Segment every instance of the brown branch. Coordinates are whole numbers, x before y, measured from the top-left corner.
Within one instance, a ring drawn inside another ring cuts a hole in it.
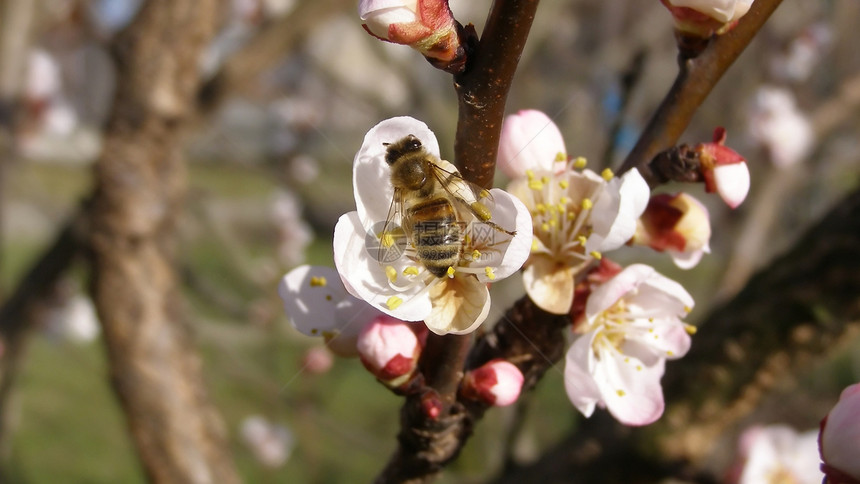
[[[229,452],[224,426],[204,387],[200,361],[181,313],[180,284],[175,257],[177,215],[185,192],[185,167],[181,155],[181,130],[193,113],[194,97],[199,85],[198,59],[214,30],[217,0],[149,0],[129,28],[117,36],[114,50],[118,65],[118,90],[106,134],[103,153],[95,165],[95,191],[88,213],[88,240],[93,273],[91,290],[103,329],[113,386],[121,404],[139,456],[149,479],[155,482],[238,482],[238,476]]]
[[[494,2],[481,40],[475,44],[474,31],[470,26],[460,30],[467,50],[467,64],[464,73],[455,76],[455,86],[459,101],[459,116],[455,146],[455,163],[468,180],[486,187],[492,183],[500,131],[507,95],[538,4],[538,0],[506,0]],[[464,406],[455,400],[471,340],[468,336],[439,336],[431,335],[420,362],[424,377],[424,388],[408,397],[401,411],[401,429],[398,448],[378,478],[376,482],[428,482],[436,477],[442,468],[456,457],[471,431],[464,427]],[[438,415],[428,413],[428,405],[439,411]]]
[[[538,0],[499,0],[494,2],[480,41],[468,55],[466,71],[454,78],[459,104],[459,113],[455,147],[455,163],[465,178],[486,188],[492,184],[501,128],[507,96],[538,5]]]
[[[743,51],[763,25],[782,0],[759,0],[754,2],[750,10],[738,23],[736,27],[727,33],[713,38],[703,52],[693,59],[679,59],[680,70],[674,83],[644,130],[635,146],[618,171],[622,173],[634,167],[638,168],[645,179],[651,182],[651,174],[648,164],[657,154],[675,145],[687,127],[696,111],[726,71]]]

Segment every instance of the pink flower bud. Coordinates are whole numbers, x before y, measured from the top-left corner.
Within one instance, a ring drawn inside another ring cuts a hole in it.
[[[721,34],[731,29],[737,22],[750,8],[754,0],[660,0],[667,7],[673,16],[677,30],[705,38],[709,37],[715,33]]]
[[[744,158],[732,149],[724,145],[726,137],[725,128],[719,127],[714,130],[713,142],[707,143],[700,143],[695,148],[700,160],[702,173],[708,193],[717,192],[726,204],[733,208],[739,206],[747,196],[750,186],[750,177],[748,168]]]
[[[452,61],[463,54],[457,31],[457,25],[446,0],[361,0],[359,4],[359,15],[364,22],[363,27],[371,34],[380,39],[394,43],[408,45],[418,50],[426,57],[443,61]]]
[[[510,178],[515,179],[525,177],[528,170],[537,171],[552,171],[557,173],[564,169],[567,159],[565,145],[559,129],[551,119],[541,111],[533,110],[522,110],[516,113],[506,116],[502,126],[497,161],[498,168]]]
[[[670,252],[675,262],[680,268],[687,269],[694,267],[705,252],[710,252],[709,241],[711,230],[707,208],[693,197],[684,193],[680,193],[676,195],[659,194],[652,197],[645,211],[638,221],[636,234],[631,240],[633,244],[650,246],[653,250]]]
[[[418,338],[411,325],[386,315],[381,315],[364,327],[358,337],[357,346],[360,358],[365,367],[381,381],[390,387],[395,388],[406,382],[415,370],[421,350],[421,345]]]
[[[819,449],[823,463],[820,469],[827,475],[827,484],[855,484],[860,483],[860,458],[858,458],[858,449],[860,449],[860,407],[860,382],[844,389],[838,402],[822,422],[819,438]]]
[[[505,360],[497,359],[486,363],[480,367],[467,373],[463,380],[461,391],[464,397],[482,402],[488,405],[499,406],[506,406],[515,402],[519,396],[523,385],[524,377],[518,368]]]

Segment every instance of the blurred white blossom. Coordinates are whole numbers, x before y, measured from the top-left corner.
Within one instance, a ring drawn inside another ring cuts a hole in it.
[[[787,167],[802,162],[810,153],[815,142],[813,129],[807,117],[798,109],[793,93],[788,89],[772,86],[763,86],[755,93],[750,111],[749,120],[749,130],[750,136],[767,150],[773,164],[777,167]]]
[[[251,451],[256,459],[266,467],[275,468],[282,466],[289,458],[295,445],[295,439],[293,434],[289,429],[282,425],[270,422],[266,418],[259,415],[252,415],[247,417],[242,421],[240,429],[241,438]]]

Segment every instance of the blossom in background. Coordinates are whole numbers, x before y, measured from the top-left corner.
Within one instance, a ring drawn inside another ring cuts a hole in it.
[[[364,366],[383,383],[392,388],[396,388],[408,381],[415,371],[427,332],[425,327],[421,326],[408,324],[386,315],[380,315],[364,327],[359,335],[357,342],[357,347],[360,359]]]
[[[706,192],[711,193],[716,192],[728,206],[734,209],[742,203],[748,194],[750,186],[750,176],[748,167],[744,158],[739,154],[724,144],[726,139],[726,129],[719,127],[714,130],[713,142],[697,144],[694,149],[698,155],[705,184]]]
[[[452,61],[463,54],[457,31],[457,24],[446,0],[360,0],[359,5],[359,15],[363,22],[363,26],[369,33],[382,40],[411,46],[422,53],[426,57],[443,61]]]
[[[689,269],[697,265],[704,253],[710,253],[709,242],[711,230],[707,208],[692,196],[682,192],[675,195],[659,194],[651,198],[645,211],[638,220],[636,232],[631,240],[631,244],[648,246],[655,250],[669,253],[677,266],[683,269]]]
[[[750,112],[748,128],[752,138],[765,147],[770,156],[771,162],[778,168],[788,167],[800,163],[810,154],[815,141],[813,128],[809,120],[797,107],[794,95],[788,89],[770,86],[762,86],[755,94]]]
[[[375,308],[395,318],[405,321],[422,321],[436,334],[463,334],[475,330],[487,317],[490,301],[487,283],[505,278],[518,270],[528,256],[532,233],[531,218],[522,203],[510,194],[498,189],[489,190],[491,197],[482,200],[492,217],[491,221],[508,230],[516,230],[516,235],[512,237],[478,223],[470,223],[465,228],[464,242],[469,241],[462,257],[449,271],[449,277],[437,277],[428,271],[416,257],[414,248],[405,242],[402,253],[394,253],[400,246],[391,244],[391,227],[386,224],[394,195],[390,179],[390,168],[385,161],[386,143],[393,143],[411,134],[421,141],[431,155],[439,157],[439,149],[435,136],[424,123],[409,117],[398,117],[383,121],[368,132],[354,162],[353,181],[357,210],[343,215],[336,224],[333,242],[336,266],[350,294],[366,301]],[[387,247],[385,253],[394,255],[380,260],[379,247]],[[454,165],[444,162],[451,170]]]
[[[660,381],[663,376],[666,359],[676,359],[685,355],[689,349],[694,328],[681,320],[693,307],[693,299],[681,285],[661,275],[647,265],[633,264],[604,283],[591,287],[584,310],[574,323],[574,340],[566,354],[564,374],[567,394],[574,406],[586,416],[591,416],[596,406],[606,407],[617,420],[626,425],[647,425],[657,420],[663,413],[664,403]]]
[[[46,327],[49,333],[59,336],[64,339],[76,343],[88,343],[93,341],[100,335],[100,326],[95,307],[91,299],[86,295],[75,293],[65,297],[58,306],[51,308],[47,315],[46,322]]]
[[[823,475],[819,469],[817,449],[817,430],[800,433],[784,425],[763,426],[752,427],[744,431],[739,440],[738,451],[739,462],[730,472],[727,481],[733,484],[821,484]]]
[[[336,270],[328,267],[303,265],[292,270],[283,277],[278,287],[278,291],[291,322],[298,331],[309,336],[324,337],[328,347],[336,354],[343,356],[357,356],[356,342],[360,331],[368,324],[383,314],[365,303],[351,296],[344,287]]]
[[[314,346],[307,350],[302,357],[300,364],[302,369],[312,374],[322,374],[328,372],[332,367],[334,362],[331,352],[325,348],[320,346]]]
[[[860,383],[847,387],[843,390],[837,403],[821,423],[819,442],[822,462],[821,469],[827,476],[826,484],[857,484],[860,480],[860,458],[857,457],[860,448],[860,395]]]
[[[709,37],[715,33],[721,34],[732,28],[740,18],[748,12],[754,0],[660,0],[668,8],[674,19],[676,30],[702,37]]]
[[[515,178],[507,189],[524,203],[533,217],[534,237],[530,256],[525,265],[524,282],[528,295],[541,309],[556,314],[564,314],[570,310],[574,294],[574,275],[582,268],[605,252],[616,249],[626,243],[634,235],[637,220],[647,205],[649,188],[637,170],[634,169],[617,178],[608,169],[599,175],[584,168],[585,158],[568,160],[563,140],[554,134],[559,130],[544,114],[534,111],[522,111],[506,120],[502,130],[499,165]]]
[[[295,438],[290,430],[282,425],[269,422],[266,418],[259,415],[250,415],[243,420],[240,427],[240,434],[243,441],[251,451],[256,459],[266,467],[277,468],[286,463],[290,456],[295,445]]]
[[[484,403],[491,406],[507,406],[513,404],[519,397],[524,381],[524,376],[516,366],[511,363],[501,359],[494,359],[477,368],[467,372],[464,377],[460,391],[464,397]]]

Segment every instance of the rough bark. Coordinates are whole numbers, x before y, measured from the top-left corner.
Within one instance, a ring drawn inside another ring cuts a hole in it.
[[[104,331],[113,387],[120,401],[145,472],[155,482],[181,483],[238,482],[238,477],[226,443],[225,428],[204,387],[201,363],[182,317],[179,279],[175,257],[176,224],[186,186],[186,175],[180,149],[181,129],[191,114],[199,83],[198,58],[213,32],[217,10],[216,0],[149,0],[130,27],[119,35],[113,48],[119,71],[119,88],[105,138],[104,150],[95,167],[96,190],[89,208],[89,247],[93,271],[91,290]]]

